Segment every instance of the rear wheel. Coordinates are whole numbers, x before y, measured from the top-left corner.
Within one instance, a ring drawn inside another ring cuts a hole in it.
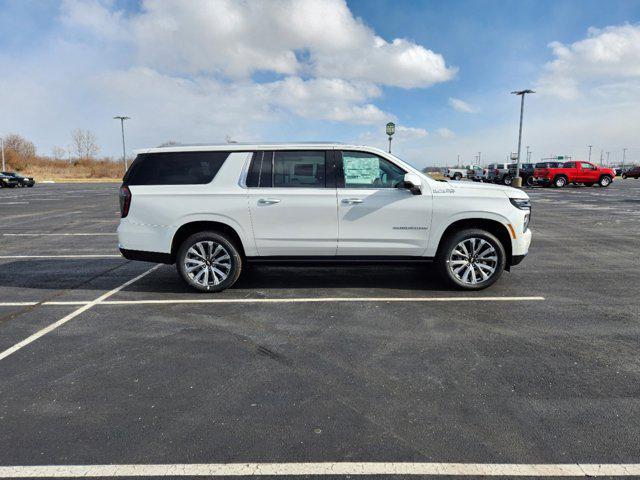
[[[533,176],[529,176],[526,178],[526,182],[525,182],[527,186],[531,187],[535,185],[534,177]]]
[[[492,234],[484,230],[478,229],[466,229],[457,232],[445,239],[436,259],[439,270],[445,279],[452,285],[458,288],[468,290],[480,290],[488,287],[495,283],[501,276],[506,264],[506,256],[504,248],[500,241]]]
[[[460,173],[455,173],[453,177],[453,181],[454,180],[458,181],[461,180],[462,176]]]
[[[599,180],[599,182],[598,182],[601,187],[607,187],[611,184],[612,180],[610,176],[604,175]]]
[[[218,292],[230,287],[237,281],[242,269],[242,259],[238,249],[227,237],[216,232],[206,232],[195,233],[184,241],[177,252],[176,265],[178,272],[186,283],[194,289],[203,292]]]
[[[508,176],[504,176],[503,179],[503,184],[509,186],[511,185],[513,181],[512,177]]]
[[[562,176],[559,176],[555,178],[553,182],[554,187],[558,188],[562,188],[563,187],[567,184],[567,180],[566,177]]]

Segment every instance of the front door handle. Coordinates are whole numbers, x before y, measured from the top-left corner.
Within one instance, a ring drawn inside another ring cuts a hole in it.
[[[281,200],[280,199],[270,198],[262,198],[258,200],[258,204],[263,205],[268,205],[280,203]]]
[[[346,198],[342,200],[342,203],[349,204],[358,204],[363,203],[363,200],[359,198]]]

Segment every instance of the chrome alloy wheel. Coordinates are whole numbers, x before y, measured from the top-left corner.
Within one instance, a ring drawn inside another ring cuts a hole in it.
[[[201,241],[191,246],[187,251],[184,262],[185,271],[192,280],[199,285],[207,288],[213,285],[217,285],[226,280],[231,271],[232,267],[231,258],[228,251],[221,245],[214,241]]]
[[[468,238],[458,243],[451,253],[447,262],[451,273],[461,282],[465,284],[474,285],[481,283],[491,278],[496,271],[498,263],[498,256],[495,248],[487,241],[482,238]]]

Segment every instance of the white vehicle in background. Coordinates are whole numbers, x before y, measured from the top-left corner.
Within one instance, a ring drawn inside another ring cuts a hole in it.
[[[140,151],[124,178],[120,192],[121,220],[118,229],[119,248],[127,259],[175,264],[184,281],[196,290],[207,292],[220,291],[234,285],[246,263],[258,262],[282,265],[293,262],[305,264],[434,262],[448,283],[461,289],[478,290],[494,284],[505,270],[521,262],[528,252],[531,239],[529,198],[524,192],[509,187],[433,180],[398,158],[379,149],[358,145],[293,143],[289,144],[236,144],[201,146],[174,146]]]
[[[477,170],[483,170],[478,166],[470,165],[465,168],[447,168],[444,173],[444,177],[454,180],[460,180],[463,178],[468,178],[474,175]]]

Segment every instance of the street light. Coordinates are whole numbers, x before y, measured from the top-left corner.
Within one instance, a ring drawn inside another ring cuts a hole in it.
[[[5,161],[4,144],[4,137],[0,137],[1,148],[2,156],[2,171],[6,171]]]
[[[624,171],[626,157],[626,153],[628,149],[627,148],[623,148],[622,168],[622,171]]]
[[[390,154],[391,152],[391,148],[392,136],[394,135],[395,131],[395,124],[392,122],[390,122],[386,124],[386,133],[388,136],[389,148],[388,150]]]
[[[123,154],[123,159],[125,174],[127,170],[126,153],[125,143],[124,126],[124,121],[130,119],[130,117],[126,116],[115,116],[114,119],[119,119],[121,123],[122,140]]]
[[[514,91],[510,93],[512,94],[521,96],[521,103],[520,116],[519,129],[518,148],[517,155],[516,172],[514,182],[514,186],[521,186],[521,180],[519,175],[520,171],[520,162],[522,133],[523,117],[525,95],[535,93],[533,90],[527,89],[526,90]]]
[[[607,166],[610,165],[610,159],[609,161],[610,156],[610,152],[606,152],[606,164]]]
[[[591,157],[592,147],[594,146],[590,145],[587,147],[589,148],[588,161],[591,162]]]
[[[527,152],[526,159],[528,164],[529,162],[530,164],[530,159],[531,155],[530,146],[526,146]]]

